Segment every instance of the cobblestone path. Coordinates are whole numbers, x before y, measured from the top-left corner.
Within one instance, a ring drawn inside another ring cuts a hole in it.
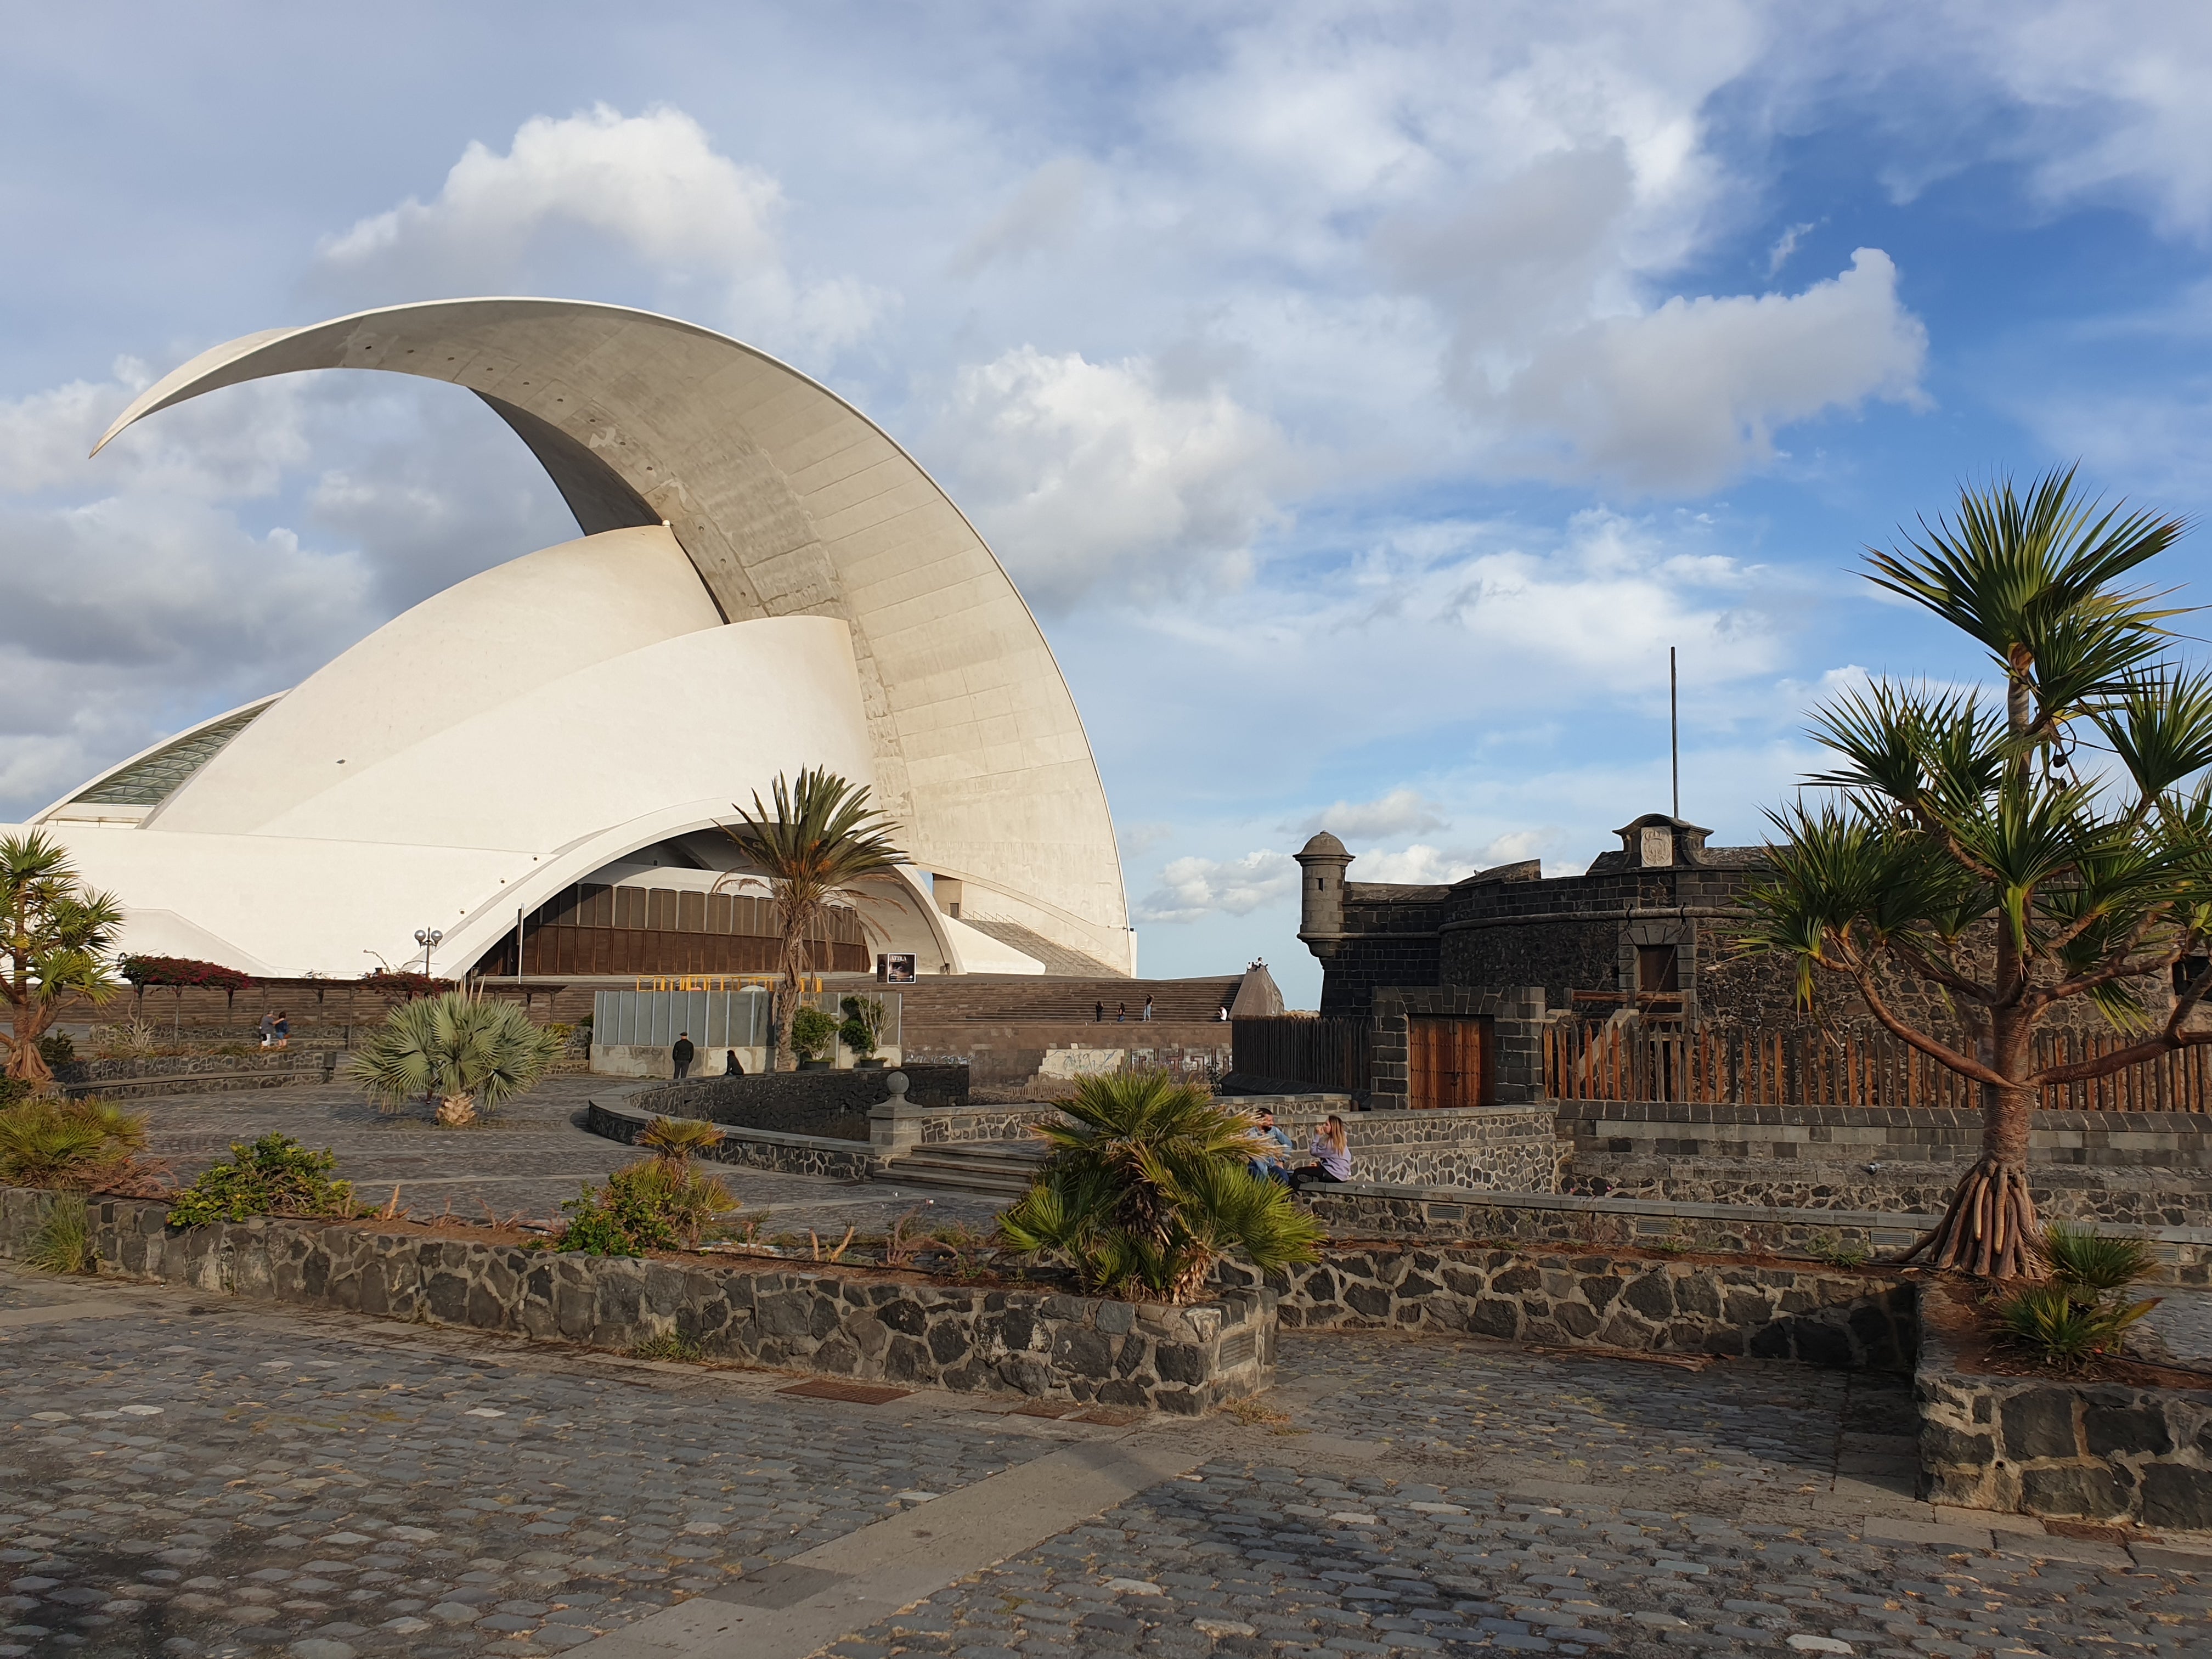
[[[640,1154],[580,1127],[583,1104],[592,1093],[620,1085],[620,1080],[562,1073],[477,1125],[459,1130],[440,1128],[422,1107],[386,1115],[347,1085],[152,1097],[129,1105],[149,1120],[150,1152],[168,1160],[180,1182],[227,1154],[229,1146],[276,1130],[317,1150],[328,1146],[338,1153],[338,1174],[381,1205],[398,1186],[402,1209],[416,1216],[556,1218],[584,1182],[598,1182]],[[954,1194],[915,1194],[890,1188],[719,1165],[714,1171],[741,1200],[740,1221],[763,1218],[766,1231],[884,1231],[897,1216],[919,1206],[928,1225],[959,1221],[984,1225],[996,1212],[991,1200]]]
[[[830,1644],[838,1659],[937,1653],[964,1659],[1458,1653],[1879,1655],[2205,1655],[2212,1647],[2212,1555],[2049,1535],[2029,1523],[1915,1504],[1901,1450],[1911,1406],[1902,1382],[1743,1362],[1695,1371],[1617,1358],[1548,1355],[1473,1340],[1287,1335],[1272,1418],[1115,1427],[1006,1415],[1007,1401],[921,1393],[872,1407],[790,1396],[785,1375],[643,1364],[566,1348],[0,1269],[0,1656],[467,1659],[550,1655],[645,1632],[669,1603],[702,1595],[744,1601],[745,1576],[1087,1438],[1174,1441],[1194,1467],[1069,1529],[1056,1522],[1005,1562]],[[726,1644],[697,1659],[800,1659]]]
[[[743,1572],[848,1533],[900,1508],[900,1493],[956,1490],[1053,1448],[1054,1437],[1012,1432],[996,1418],[962,1422],[775,1396],[791,1377],[595,1361],[573,1352],[324,1316],[277,1315],[164,1291],[134,1296],[129,1315],[0,1329],[0,1654],[212,1655],[287,1648],[300,1659],[558,1652]]]

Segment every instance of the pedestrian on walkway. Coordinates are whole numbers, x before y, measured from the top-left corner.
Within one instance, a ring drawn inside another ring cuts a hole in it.
[[[275,1045],[280,1050],[289,1048],[289,1014],[280,1010],[276,1014],[273,1029]]]
[[[1330,1113],[1314,1135],[1309,1151],[1317,1162],[1293,1171],[1288,1180],[1293,1192],[1302,1192],[1308,1182],[1338,1183],[1350,1180],[1351,1170],[1346,1128],[1340,1117]]]
[[[1103,1000],[1099,1000],[1094,1004],[1094,1023],[1103,1023],[1104,1011]]]
[[[684,1080],[696,1051],[687,1033],[680,1033],[672,1049],[674,1078],[678,1080]]]
[[[1148,994],[1146,997],[1139,1018],[1143,1022],[1149,1023],[1153,1018],[1154,1001],[1152,996]]]
[[[258,1026],[260,1047],[264,1049],[273,1047],[274,1038],[275,1017],[272,1012],[264,1010]]]
[[[1127,1005],[1125,1000],[1117,1004],[1116,1023],[1125,1023],[1127,1018]]]

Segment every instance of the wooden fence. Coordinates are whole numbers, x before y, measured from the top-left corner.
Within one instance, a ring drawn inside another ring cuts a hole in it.
[[[1236,1018],[1232,1023],[1232,1071],[1247,1075],[1304,1084],[1316,1091],[1363,1091],[1369,1087],[1370,1042],[1365,1019],[1326,1018],[1308,1014],[1288,1014],[1280,1016]]]
[[[1709,1023],[1684,1027],[1632,1027],[1577,1021],[1553,1023],[1544,1032],[1547,1091],[1555,1099],[1980,1109],[1980,1088],[1878,1028],[1771,1030]],[[2087,1082],[2046,1086],[2041,1105],[2046,1109],[2100,1109],[2154,1112],[2204,1112],[2212,1100],[2212,1051],[2196,1047],[2172,1052]],[[2037,1064],[2063,1063],[2112,1053],[2132,1040],[2118,1035],[2060,1032],[2037,1037]]]

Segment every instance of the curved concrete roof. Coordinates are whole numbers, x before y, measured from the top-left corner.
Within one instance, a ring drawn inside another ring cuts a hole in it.
[[[696,325],[624,307],[544,299],[474,299],[406,305],[241,338],[204,353],[149,388],[113,424],[100,445],[147,415],[214,389],[283,373],[334,368],[374,368],[443,380],[475,392],[508,422],[543,463],[586,534],[666,522],[726,620],[818,614],[847,622],[857,659],[880,803],[900,820],[915,863],[1015,901],[1012,915],[1050,936],[1116,966],[1130,961],[1124,889],[1103,790],[1072,697],[1032,615],[986,544],[936,483],[883,431],[827,388],[763,353]]]

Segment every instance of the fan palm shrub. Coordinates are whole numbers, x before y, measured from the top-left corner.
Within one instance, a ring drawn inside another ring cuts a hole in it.
[[[0,1110],[0,1180],[13,1184],[82,1191],[101,1190],[137,1172],[136,1156],[145,1147],[146,1120],[126,1113],[110,1101],[33,1097]]]
[[[681,1165],[720,1139],[720,1131],[714,1124],[696,1119],[655,1117],[636,1138],[636,1144],[650,1148],[663,1158]]]
[[[2008,481],[1963,491],[1957,514],[1870,556],[1870,580],[1954,625],[1985,652],[2003,688],[1998,708],[1971,695],[1882,681],[1821,711],[1812,734],[1839,763],[1806,781],[1827,795],[1770,817],[1769,878],[1751,889],[1742,949],[1794,958],[1800,1005],[1816,1012],[1830,991],[1851,997],[1911,1048],[1982,1089],[1983,1149],[1937,1226],[1907,1255],[1994,1279],[2036,1276],[2040,1230],[2026,1170],[2031,1116],[2044,1088],[2099,1077],[2212,1037],[2189,1018],[2212,987],[2212,969],[2183,973],[2172,997],[2162,988],[2212,934],[2212,676],[2174,662],[2163,594],[2136,585],[2140,568],[2180,536],[2183,522],[2082,500],[2070,469],[2047,474],[2021,497]],[[2038,1063],[2035,1034],[2064,1008],[2086,1002],[2132,1040],[2087,1058]],[[2082,749],[2105,751],[2094,769],[2081,764]]]
[[[2103,1234],[2092,1227],[2060,1221],[2046,1224],[2037,1247],[2055,1282],[2068,1287],[2077,1297],[2116,1292],[2148,1277],[2156,1268],[2156,1253],[2147,1237]]]
[[[790,1035],[793,1011],[805,979],[828,965],[816,961],[817,940],[825,939],[830,910],[860,910],[870,902],[859,885],[868,878],[890,875],[906,856],[891,841],[892,821],[869,804],[869,791],[823,769],[807,769],[789,783],[780,773],[764,805],[756,791],[750,811],[737,805],[738,822],[723,827],[758,874],[739,879],[765,887],[775,913],[783,982],[774,998],[778,1052],[771,1059],[771,1069],[778,1068]]]
[[[517,1005],[457,990],[400,1003],[357,1048],[349,1075],[386,1112],[398,1110],[413,1098],[436,1098],[438,1122],[447,1127],[464,1126],[538,1085],[557,1057],[557,1038],[532,1023]]]
[[[1000,1237],[1015,1249],[1067,1264],[1092,1293],[1185,1303],[1200,1297],[1216,1264],[1225,1255],[1240,1254],[1263,1273],[1313,1259],[1323,1230],[1279,1184],[1249,1173],[1248,1164],[1262,1147],[1248,1115],[1201,1090],[1157,1072],[1087,1077],[1060,1107],[1069,1121],[1039,1127],[1054,1153],[1027,1193],[1000,1220]]]

